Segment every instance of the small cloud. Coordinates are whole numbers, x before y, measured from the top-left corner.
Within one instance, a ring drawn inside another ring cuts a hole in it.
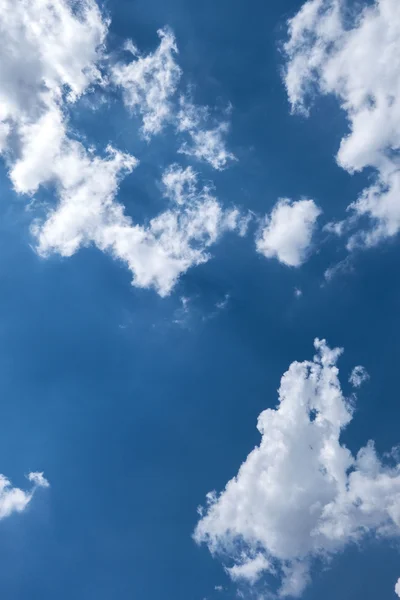
[[[265,217],[264,224],[256,241],[257,251],[268,258],[275,258],[285,265],[295,267],[301,266],[307,259],[316,222],[322,211],[313,200],[307,199],[293,202],[285,198],[279,200],[270,214]]]
[[[44,477],[42,472],[32,472],[28,474],[27,479],[33,483],[33,487],[28,491],[26,491],[16,487],[12,487],[11,482],[4,475],[0,475],[0,520],[9,516],[15,512],[23,512],[31,501],[35,491],[39,487],[49,487],[49,482]]]
[[[364,382],[368,380],[370,376],[364,367],[360,365],[354,367],[350,375],[349,380],[349,381],[353,387],[359,388]]]
[[[215,305],[218,310],[224,310],[227,306],[229,302],[230,298],[230,294],[225,294],[224,299],[221,301],[216,303],[216,305]]]
[[[226,569],[232,580],[235,581],[239,579],[246,579],[250,584],[254,584],[261,576],[264,571],[271,570],[271,564],[262,554],[258,554],[255,558],[246,558],[243,563]]]
[[[330,282],[335,277],[340,274],[344,274],[351,273],[354,269],[353,264],[353,260],[351,255],[349,255],[342,260],[328,268],[324,273],[324,277],[326,282]]]
[[[44,476],[43,472],[30,472],[27,477],[29,481],[33,482],[37,487],[42,487],[46,488],[50,486],[49,482],[48,481]]]
[[[335,221],[327,223],[323,228],[323,232],[324,231],[331,233],[339,237],[343,235],[346,222],[345,220],[341,220],[343,221],[339,221],[335,222]]]
[[[240,237],[245,237],[247,233],[249,225],[252,220],[254,215],[249,211],[246,215],[241,216],[238,220],[237,227],[238,225],[238,233]]]
[[[189,319],[189,305],[191,301],[190,297],[182,296],[180,299],[181,306],[174,312],[174,316],[173,323],[182,327],[187,328]]]
[[[396,595],[400,597],[400,578],[399,578],[395,586],[395,591]]]
[[[224,590],[223,586],[219,585],[216,585],[214,588],[215,591],[222,592]]]
[[[304,294],[303,293],[301,289],[296,287],[294,290],[294,293],[295,297],[299,298],[300,297]]]
[[[207,123],[209,116],[209,110],[205,107],[200,107],[195,105],[182,96],[180,100],[180,109],[177,116],[177,131],[180,133],[187,133],[191,140],[191,143],[184,142],[178,151],[179,153],[194,157],[198,160],[207,162],[216,170],[220,171],[227,167],[230,162],[237,160],[234,154],[227,150],[225,137],[229,130],[229,123],[225,121],[218,123],[214,128],[208,128]]]

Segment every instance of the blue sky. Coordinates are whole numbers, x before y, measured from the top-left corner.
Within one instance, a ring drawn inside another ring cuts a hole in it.
[[[400,281],[398,276],[400,84],[400,8],[396,0],[349,2],[339,0],[219,2],[111,0],[105,4],[67,0],[20,0],[15,10],[11,0],[0,2],[2,57],[0,64],[0,277],[0,391],[1,395],[0,478],[0,596],[9,599],[136,599],[211,600],[296,597],[312,600],[396,598],[395,585],[399,577],[400,495],[398,378]]]

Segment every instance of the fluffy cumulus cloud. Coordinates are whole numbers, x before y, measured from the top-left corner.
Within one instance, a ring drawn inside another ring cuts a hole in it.
[[[27,477],[29,481],[33,484],[30,490],[26,491],[16,487],[13,487],[11,483],[4,475],[0,475],[0,519],[6,518],[15,512],[20,512],[24,511],[30,502],[37,488],[42,487],[50,487],[42,472],[30,472]]]
[[[285,81],[289,98],[293,111],[308,113],[310,101],[317,94],[334,94],[348,117],[349,131],[342,139],[337,155],[338,164],[351,173],[370,167],[376,171],[376,181],[361,193],[360,197],[348,207],[352,215],[347,224],[353,227],[358,217],[365,216],[370,218],[371,226],[352,235],[347,243],[350,249],[360,244],[372,246],[387,237],[397,234],[400,229],[400,165],[399,161],[400,111],[400,5],[397,0],[378,0],[356,6],[345,0],[309,0],[289,22],[289,39],[285,47],[287,58]],[[347,228],[340,227],[340,234]]]
[[[313,200],[302,200],[295,202],[285,199],[280,199],[273,209],[270,215],[266,217],[256,242],[257,251],[269,258],[273,257],[288,266],[298,267],[306,260],[316,222],[321,212]]]
[[[396,595],[400,597],[400,579],[399,579],[396,584],[395,587],[395,591]]]
[[[400,535],[400,465],[385,464],[377,454],[371,441],[354,456],[341,441],[341,434],[352,420],[354,397],[350,401],[342,394],[337,363],[342,349],[330,349],[324,340],[315,340],[316,355],[312,361],[293,362],[281,380],[278,407],[261,412],[258,420],[261,442],[248,456],[235,476],[220,494],[212,492],[207,495],[207,506],[200,510],[201,518],[195,531],[195,540],[207,544],[212,553],[220,555],[227,565],[227,569],[234,579],[246,579],[253,584],[264,575],[281,597],[300,596],[310,579],[310,568],[315,561],[328,559],[351,543],[360,542],[365,536],[391,537]]]
[[[109,24],[94,0],[84,0],[78,3],[67,0],[22,0],[15,8],[9,0],[0,0],[0,28],[3,38],[0,71],[3,84],[0,93],[0,149],[8,165],[10,178],[16,192],[33,196],[42,185],[50,184],[55,191],[56,201],[42,218],[36,218],[32,226],[38,253],[44,257],[54,253],[69,257],[82,247],[93,245],[126,264],[132,273],[133,284],[139,287],[153,288],[162,295],[168,294],[181,274],[191,267],[209,259],[208,249],[224,231],[236,229],[240,233],[244,223],[237,210],[224,210],[209,187],[199,187],[197,174],[191,169],[173,165],[164,172],[162,179],[167,204],[165,210],[144,226],[135,224],[117,199],[121,179],[132,172],[139,162],[136,158],[109,145],[102,151],[89,148],[70,130],[69,115],[77,100],[97,84],[106,90],[110,79],[123,90],[123,98],[128,107],[142,116],[142,132],[148,139],[172,119],[176,125],[178,101],[173,109],[172,99],[182,73],[175,61],[177,50],[174,36],[167,28],[159,31],[160,45],[153,53],[142,57],[130,41],[126,47],[134,57],[130,63],[109,65],[104,46]],[[219,168],[227,159],[217,147],[223,140],[216,135],[200,153],[201,157],[212,162]]]

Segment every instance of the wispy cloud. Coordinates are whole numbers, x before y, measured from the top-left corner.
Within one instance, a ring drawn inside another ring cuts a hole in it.
[[[169,293],[180,276],[191,267],[206,262],[210,257],[209,248],[226,231],[243,229],[240,212],[234,208],[226,210],[217,199],[212,185],[199,186],[197,173],[190,167],[171,166],[162,175],[163,192],[166,199],[166,209],[144,225],[135,224],[118,198],[120,181],[139,165],[137,158],[108,144],[104,152],[89,148],[70,133],[69,115],[77,100],[97,84],[105,94],[111,82],[122,89],[125,105],[142,117],[142,133],[149,140],[171,121],[177,127],[178,100],[172,102],[182,71],[176,62],[177,48],[175,37],[167,27],[159,31],[160,43],[154,52],[142,56],[130,41],[125,47],[131,52],[132,61],[112,64],[104,49],[109,23],[94,0],[84,0],[74,9],[68,0],[32,1],[23,0],[13,9],[9,0],[5,0],[0,9],[0,29],[3,33],[3,46],[8,51],[1,53],[0,72],[4,84],[0,92],[0,147],[7,159],[11,181],[16,192],[32,197],[42,185],[51,184],[55,191],[56,203],[49,206],[44,217],[36,218],[31,227],[39,255],[46,257],[53,253],[69,257],[82,247],[93,245],[126,264],[131,271],[133,285],[142,288],[154,288],[162,297]],[[220,169],[230,153],[223,149],[222,131],[199,153]],[[188,135],[200,135],[199,120],[188,131]]]
[[[118,63],[111,68],[111,76],[114,83],[122,88],[124,101],[127,107],[134,112],[138,112],[142,117],[143,121],[142,132],[145,138],[149,139],[154,135],[160,133],[166,123],[172,118],[173,110],[171,99],[176,91],[181,75],[181,70],[176,62],[175,57],[178,52],[175,38],[171,30],[166,28],[158,30],[161,45],[153,52],[143,57],[130,40],[125,44],[125,48],[132,54],[132,60],[128,64]]]

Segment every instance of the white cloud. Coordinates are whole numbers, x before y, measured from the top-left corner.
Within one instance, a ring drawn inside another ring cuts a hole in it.
[[[52,184],[58,201],[49,208],[45,219],[35,219],[31,230],[37,241],[37,251],[43,257],[55,252],[69,257],[81,248],[92,244],[125,263],[132,272],[133,284],[139,287],[156,289],[162,296],[168,294],[181,274],[191,267],[207,261],[209,257],[208,249],[224,231],[240,228],[240,214],[236,209],[225,211],[214,196],[210,187],[199,188],[196,174],[190,167],[183,169],[174,164],[163,174],[164,193],[173,203],[144,226],[134,224],[117,199],[120,180],[137,166],[138,159],[109,146],[101,156],[74,138],[69,128],[69,111],[74,102],[94,84],[106,84],[99,67],[104,61],[104,45],[108,24],[94,0],[85,0],[75,6],[67,0],[23,0],[14,8],[9,0],[1,0],[0,5],[0,30],[3,35],[0,69],[3,84],[0,93],[0,142],[8,163],[10,177],[16,193],[34,195],[43,184]],[[125,101],[143,116],[143,133],[148,136],[161,130],[170,113],[170,97],[174,92],[181,72],[174,60],[176,49],[173,34],[165,29],[159,32],[160,46],[154,53],[144,57],[137,56],[129,65],[113,65],[112,74],[115,81],[124,87]]]
[[[91,0],[84,0],[73,10],[71,3],[64,0],[20,0],[17,4],[11,0],[1,0],[0,9],[0,29],[2,41],[2,48],[0,66],[0,76],[2,83],[0,92],[1,120],[19,120],[21,115],[34,117],[41,111],[43,101],[49,93],[58,98],[63,94],[63,85],[68,87],[67,99],[72,101],[82,94],[91,83],[102,78],[96,62],[101,54],[108,23],[102,17],[96,3]]]
[[[236,160],[234,154],[227,150],[225,136],[229,130],[229,124],[225,121],[210,129],[206,127],[209,116],[207,108],[196,106],[182,96],[180,102],[180,109],[177,115],[177,130],[181,133],[187,133],[190,138],[190,142],[184,142],[180,147],[179,152],[208,163],[216,170],[223,170],[231,162]]]
[[[399,578],[395,586],[395,592],[400,598],[400,580]]]
[[[44,478],[43,473],[38,473],[34,472],[29,474],[27,478],[34,484],[30,491],[25,491],[12,486],[11,482],[3,475],[0,475],[0,519],[6,518],[15,512],[20,512],[24,511],[32,499],[32,498],[37,487],[49,487],[48,481]]]
[[[262,554],[258,554],[255,558],[249,559],[244,558],[244,562],[241,564],[236,564],[232,567],[226,569],[226,570],[234,582],[243,578],[251,584],[253,584],[261,577],[262,573],[271,569],[271,565],[267,559]]]
[[[317,218],[322,213],[313,200],[302,200],[295,202],[285,199],[280,199],[273,209],[270,215],[265,218],[264,225],[256,241],[257,251],[269,258],[275,257],[281,262],[289,266],[298,267],[306,260]]]
[[[280,596],[300,596],[309,581],[312,561],[327,559],[353,542],[360,542],[367,536],[387,537],[400,536],[400,464],[393,467],[382,463],[371,441],[354,456],[340,440],[341,434],[352,419],[354,398],[350,403],[342,394],[336,364],[342,349],[330,349],[324,341],[315,340],[317,354],[312,361],[293,362],[282,378],[279,393],[279,405],[274,409],[267,409],[259,415],[258,428],[262,437],[260,444],[249,454],[236,475],[221,494],[210,493],[195,532],[195,541],[206,543],[212,553],[218,554],[244,575],[246,563],[250,565],[250,583],[253,578],[252,565],[255,558],[264,556],[266,568],[275,580]]]
[[[397,0],[381,0],[368,4],[357,10],[344,0],[308,0],[289,23],[289,40],[286,45],[288,61],[285,79],[289,99],[294,111],[307,112],[309,101],[315,93],[336,95],[349,121],[349,133],[342,139],[337,156],[338,164],[351,173],[369,167],[375,168],[377,175],[376,183],[364,190],[358,200],[349,206],[355,217],[365,215],[371,218],[371,229],[359,232],[350,238],[348,245],[349,250],[360,244],[371,246],[383,239],[397,234],[400,229],[400,205],[398,201],[400,186],[399,142],[400,126],[400,5]]]
[[[141,114],[143,121],[142,133],[148,139],[153,135],[158,134],[171,118],[172,110],[171,98],[176,91],[181,75],[181,70],[174,59],[178,51],[174,35],[168,28],[158,30],[158,35],[160,39],[160,44],[156,51],[145,56],[141,56],[137,48],[130,41],[126,45],[126,50],[130,51],[133,56],[132,62],[125,64],[119,63],[113,66],[111,71],[112,81],[123,89],[124,102],[128,108]]]
[[[359,365],[354,367],[350,375],[349,380],[352,386],[357,388],[361,386],[363,383],[369,379],[369,375],[364,366]]]
[[[207,107],[195,105],[183,95],[179,99],[179,108],[174,98],[182,73],[181,69],[175,60],[178,50],[175,38],[171,30],[165,28],[158,31],[160,41],[159,47],[152,53],[142,56],[132,42],[127,42],[126,48],[133,56],[133,60],[127,64],[118,63],[111,68],[111,80],[123,89],[124,104],[133,112],[139,113],[143,120],[142,133],[147,140],[153,135],[160,133],[167,123],[174,124],[177,133],[189,137],[180,146],[178,152],[208,163],[216,170],[222,170],[237,157],[227,149],[225,138],[229,130],[229,123],[225,120],[209,127],[210,114]]]
[[[179,276],[191,266],[205,262],[209,257],[207,249],[226,230],[239,228],[239,211],[224,211],[209,188],[197,189],[197,175],[191,168],[183,169],[174,164],[163,176],[165,194],[174,204],[144,226],[135,225],[116,199],[121,178],[132,171],[138,163],[137,159],[108,146],[105,156],[97,155],[71,136],[68,125],[68,112],[73,103],[94,84],[106,84],[99,65],[104,62],[104,43],[109,25],[94,0],[84,0],[75,6],[67,0],[21,0],[16,7],[10,0],[1,0],[0,5],[0,30],[2,34],[0,109],[0,149],[6,156],[11,180],[17,193],[33,195],[43,184],[52,184],[58,196],[58,204],[49,210],[46,219],[34,221],[32,231],[37,240],[37,250],[43,257],[55,252],[68,257],[84,246],[93,244],[126,263],[132,272],[134,286],[155,288],[162,296],[169,292]],[[139,112],[143,119],[143,133],[147,137],[159,132],[170,118],[176,118],[171,102],[182,72],[174,60],[177,50],[173,34],[166,29],[159,31],[160,44],[155,52],[142,58],[130,42],[127,47],[135,57],[128,65],[118,64],[110,68],[113,82],[123,87],[125,104]]]
[[[11,179],[17,192],[34,193],[40,184],[53,178],[53,160],[58,158],[66,136],[63,109],[63,105],[72,105],[93,83],[102,83],[102,76],[98,65],[102,59],[108,23],[102,16],[96,3],[92,0],[84,0],[74,7],[67,0],[22,0],[16,4],[9,0],[2,0],[0,4],[0,31],[2,39],[2,50],[0,54],[0,77],[2,84],[0,91],[0,151],[4,154],[9,165]]]
[[[171,200],[175,202],[179,205],[185,204],[189,200],[193,200],[196,194],[197,175],[190,166],[184,169],[179,164],[172,164],[164,172],[162,178],[162,183],[164,187],[164,195]]]
[[[108,24],[102,17],[96,3],[91,0],[84,0],[73,10],[70,3],[63,0],[53,0],[46,2],[39,0],[20,0],[17,4],[11,0],[2,0],[0,4],[0,30],[2,41],[0,68],[0,78],[2,82],[0,93],[0,151],[11,151],[15,143],[10,135],[12,133],[18,137],[21,129],[28,127],[39,120],[48,111],[48,106],[63,101],[73,103],[93,82],[99,82],[103,79],[96,62],[102,58],[103,46]],[[43,166],[46,157],[41,161],[39,156],[36,161]]]
[[[50,485],[48,481],[44,476],[43,472],[30,472],[27,477],[29,481],[33,482],[37,487],[43,487],[47,488]]]
[[[89,158],[83,148],[75,142],[69,142],[71,153],[62,155],[60,168],[54,163],[57,173],[68,173],[68,181],[60,179],[60,205],[50,213],[44,223],[36,223],[33,230],[38,240],[38,252],[45,256],[52,252],[57,252],[64,256],[70,256],[82,246],[93,244],[126,263],[133,275],[133,284],[138,287],[155,289],[162,297],[168,294],[181,274],[185,272],[192,266],[206,262],[210,257],[208,249],[224,231],[236,229],[236,220],[232,218],[232,211],[224,211],[208,188],[195,189],[197,178],[193,173],[190,194],[185,198],[180,187],[167,190],[175,199],[179,189],[180,204],[172,206],[151,220],[147,226],[135,225],[130,218],[124,214],[123,206],[114,200],[118,186],[118,179],[121,172],[130,172],[136,165],[135,159],[109,148],[109,159]],[[173,171],[169,168],[166,176],[170,178]],[[178,166],[175,173],[183,173]],[[65,162],[69,168],[61,168]]]

